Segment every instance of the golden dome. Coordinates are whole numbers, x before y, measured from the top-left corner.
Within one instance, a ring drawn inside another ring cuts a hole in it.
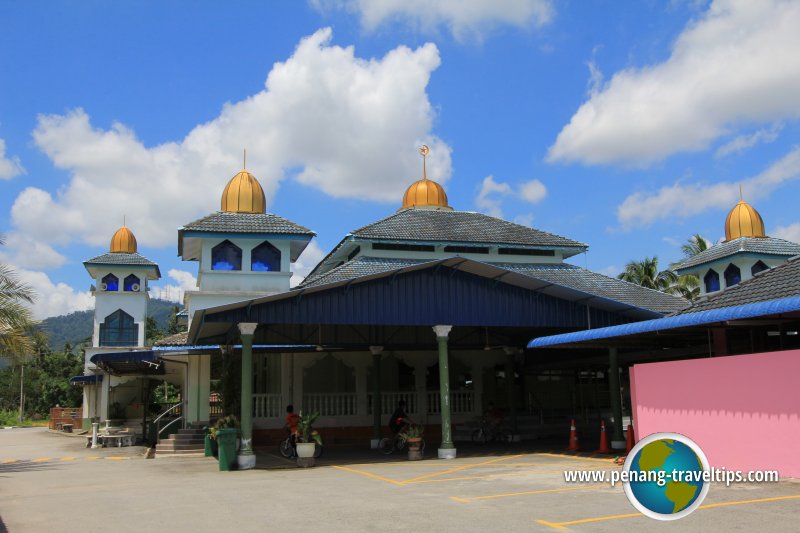
[[[452,209],[448,204],[447,196],[443,187],[434,181],[426,179],[415,181],[405,192],[401,209],[412,208],[447,209],[448,210]]]
[[[763,220],[758,212],[751,206],[742,200],[740,200],[727,216],[725,224],[725,237],[726,241],[737,239],[741,237],[765,237],[764,225]]]
[[[246,170],[242,170],[229,181],[223,192],[221,202],[221,210],[226,212],[247,213],[265,213],[265,195],[263,190],[256,178]]]
[[[125,226],[123,227],[116,231],[111,240],[110,247],[110,253],[137,253],[137,242],[133,233]]]

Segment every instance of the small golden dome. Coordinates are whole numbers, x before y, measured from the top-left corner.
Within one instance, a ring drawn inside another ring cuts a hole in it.
[[[111,240],[110,247],[110,253],[137,253],[137,242],[133,233],[125,226],[123,227],[116,231]]]
[[[256,178],[246,170],[242,170],[229,181],[223,192],[221,202],[221,210],[226,212],[247,213],[265,213],[265,195],[263,190]]]
[[[405,192],[401,209],[412,208],[444,209],[449,210],[453,209],[448,204],[447,196],[443,187],[434,181],[426,179],[415,181]]]
[[[765,237],[764,225],[763,220],[759,213],[750,205],[742,200],[740,200],[727,216],[725,224],[725,237],[726,241],[737,239],[741,237]]]

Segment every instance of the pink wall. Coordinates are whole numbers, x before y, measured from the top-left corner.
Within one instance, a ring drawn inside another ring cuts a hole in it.
[[[688,436],[702,448],[712,466],[743,470],[779,470],[781,477],[800,477],[800,350],[634,365],[631,370],[631,388],[635,436],[639,439],[656,432],[676,432]]]

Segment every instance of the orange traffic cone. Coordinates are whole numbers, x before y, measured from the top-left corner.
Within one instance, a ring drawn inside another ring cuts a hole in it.
[[[570,429],[569,444],[568,451],[579,451],[579,445],[577,433],[576,428],[575,421],[576,420],[572,419]]]
[[[596,453],[613,453],[609,446],[607,434],[604,420],[601,420],[600,437],[600,441],[599,448]]]
[[[627,438],[626,455],[630,453],[635,444],[634,439],[634,433],[633,428],[630,423],[627,429]]]

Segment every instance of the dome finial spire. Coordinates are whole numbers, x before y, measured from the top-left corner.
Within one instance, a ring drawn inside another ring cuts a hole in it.
[[[243,149],[243,170],[246,170],[246,149],[247,148]]]
[[[740,200],[740,202],[743,202],[743,198],[742,185],[740,184],[739,183]]]
[[[423,180],[427,180],[426,163],[427,155],[429,154],[430,150],[428,146],[424,144],[420,147],[419,152],[423,158]]]

